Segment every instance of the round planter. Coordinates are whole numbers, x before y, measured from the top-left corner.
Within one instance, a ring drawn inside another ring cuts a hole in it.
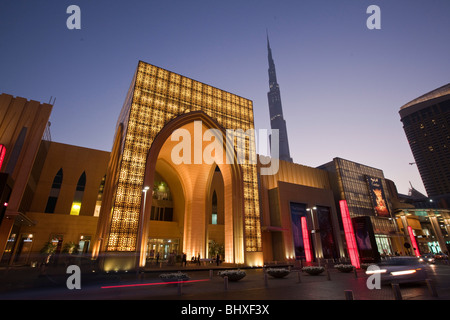
[[[315,276],[320,274],[324,272],[325,270],[325,268],[323,267],[305,267],[301,270],[311,275]]]
[[[361,265],[361,269],[366,270],[367,270],[369,266],[373,265],[377,265],[373,263],[362,263]]]
[[[159,276],[162,281],[167,282],[173,282],[186,281],[190,280],[190,278],[187,274],[183,273],[167,273],[165,274],[160,274]]]
[[[221,271],[217,274],[222,277],[223,277],[227,276],[229,281],[238,281],[245,277],[246,276],[246,272],[245,271],[237,270],[228,270],[226,271]]]
[[[336,265],[335,268],[341,272],[345,273],[349,273],[353,271],[354,270],[354,266],[352,265]]]
[[[289,275],[290,271],[287,269],[280,268],[278,269],[268,269],[267,268],[266,273],[275,278],[283,278]]]

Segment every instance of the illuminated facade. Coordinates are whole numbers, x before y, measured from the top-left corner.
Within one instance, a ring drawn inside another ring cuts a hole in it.
[[[106,199],[101,209],[97,245],[94,251],[94,256],[101,252],[113,253],[138,252],[140,266],[144,265],[147,248],[146,238],[152,223],[150,219],[153,197],[144,192],[144,187],[153,186],[155,178],[156,167],[159,162],[169,166],[182,181],[182,191],[184,195],[184,205],[182,249],[188,256],[199,254],[205,258],[207,248],[205,236],[198,239],[198,231],[202,235],[201,227],[205,222],[205,201],[202,193],[206,190],[210,175],[216,165],[194,160],[190,165],[173,163],[170,154],[175,146],[171,139],[172,133],[178,129],[187,130],[192,135],[193,156],[196,156],[196,134],[203,138],[207,129],[219,130],[224,138],[226,129],[236,130],[236,141],[246,141],[245,131],[254,129],[252,102],[246,99],[141,61],[140,60],[117,124],[116,135],[106,181],[104,194]],[[256,154],[253,137],[246,143],[235,143],[243,150],[236,150],[224,141],[223,147],[236,158],[236,152],[243,152],[248,162],[228,164],[220,159],[215,159],[224,177],[226,202],[225,215],[228,222],[225,222],[225,232],[227,239],[225,245],[225,261],[235,263],[262,263],[259,205],[256,164],[248,160]],[[204,153],[207,146],[201,140],[199,152]],[[203,179],[205,184],[200,187],[196,180]],[[123,268],[127,268],[131,265],[126,262]]]
[[[301,261],[316,262],[320,259],[338,259],[346,257],[346,251],[343,245],[338,217],[339,212],[335,204],[333,193],[327,171],[285,161],[280,161],[279,170],[269,175],[260,175],[260,199],[262,211],[261,218],[263,240],[264,260],[269,263],[273,261],[287,261],[295,264]]]
[[[436,204],[433,200],[432,202],[423,194],[411,187],[408,195],[399,194],[394,182],[387,180],[389,191],[392,197],[392,204],[399,229],[404,235],[405,243],[408,243],[410,248],[402,248],[407,253],[411,253],[414,249],[413,240],[409,231],[411,229],[418,247],[418,251],[422,254],[428,253],[437,254],[441,252],[448,252],[450,249],[450,209],[438,209]]]
[[[329,172],[331,184],[335,194],[336,202],[345,200],[349,217],[353,220],[354,228],[359,227],[359,230],[355,230],[355,233],[368,238],[366,243],[357,237],[360,256],[363,262],[368,261],[379,260],[380,254],[393,255],[402,245],[402,241],[403,237],[399,233],[392,215],[393,211],[391,203],[391,196],[382,170],[378,169],[341,158],[334,158],[332,161],[319,167]]]
[[[289,155],[274,167],[270,158],[256,155],[252,101],[141,61],[138,65],[117,122],[112,151],[107,152],[51,142],[45,135],[52,106],[5,95],[0,96],[0,158],[0,243],[3,247],[3,263],[30,263],[32,255],[38,253],[47,242],[57,243],[58,249],[73,242],[81,247],[77,252],[98,260],[100,269],[119,271],[154,265],[155,259],[171,265],[173,255],[178,258],[184,253],[189,258],[213,259],[219,252],[223,261],[231,265],[261,266],[270,262],[313,263],[323,260],[350,259],[355,266],[372,259],[374,253],[410,254],[402,248],[407,241],[419,252],[441,250],[449,245],[450,223],[448,210],[430,211],[425,215],[416,208],[405,206],[397,200],[390,182],[385,179],[381,170],[338,158],[318,168],[311,168],[293,162]],[[278,88],[274,69],[268,71],[271,76],[271,88]],[[360,239],[369,234],[370,246]],[[280,150],[284,148],[282,133]],[[280,94],[272,90],[273,97]]]

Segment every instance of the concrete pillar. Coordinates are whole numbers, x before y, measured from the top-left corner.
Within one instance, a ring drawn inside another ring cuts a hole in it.
[[[446,252],[447,250],[446,242],[441,231],[441,228],[439,224],[438,217],[433,213],[429,213],[429,217],[431,226],[432,226],[433,230],[438,242],[442,252]]]

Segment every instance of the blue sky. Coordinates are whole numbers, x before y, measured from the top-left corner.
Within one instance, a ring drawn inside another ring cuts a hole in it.
[[[450,66],[449,62],[450,0],[421,1],[393,0],[275,1],[257,0],[203,1],[160,1],[48,0],[42,1],[0,0],[0,92],[44,102],[57,97],[50,121],[53,141],[110,151],[117,119],[138,61],[144,61],[253,100],[256,128],[270,128],[267,98],[268,87],[266,29],[269,34],[290,142],[291,155],[297,163],[315,167],[339,157],[384,170],[385,177],[393,180],[401,193],[407,193],[410,181],[417,190],[425,192],[416,167],[408,164],[414,160],[403,130],[398,111],[402,105],[425,93],[449,82]],[[67,7],[74,4],[81,8],[81,30],[70,30],[66,27]],[[381,8],[381,30],[370,30],[366,27],[367,7],[374,4]]]

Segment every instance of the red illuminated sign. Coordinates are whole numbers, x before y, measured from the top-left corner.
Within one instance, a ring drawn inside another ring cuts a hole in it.
[[[418,258],[420,255],[420,254],[418,246],[411,226],[408,226],[408,231],[411,241],[414,251],[415,254]]]
[[[5,157],[6,151],[6,147],[4,145],[0,145],[0,170],[1,168]]]
[[[352,265],[357,268],[360,268],[360,262],[358,250],[356,243],[355,235],[346,200],[340,200],[339,204],[340,204],[341,213],[344,230],[346,242],[347,242],[347,246],[348,252]]]
[[[305,254],[306,258],[306,262],[311,262],[312,260],[311,246],[310,243],[309,234],[307,226],[306,217],[301,217],[301,222],[302,234],[304,246]]]

